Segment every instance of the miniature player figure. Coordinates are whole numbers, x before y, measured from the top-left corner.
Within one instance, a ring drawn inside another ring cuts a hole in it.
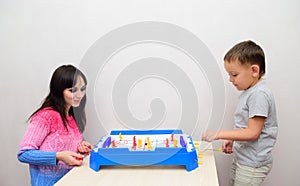
[[[152,150],[152,148],[151,143],[149,137],[147,137],[147,146],[148,150]]]
[[[113,148],[117,147],[115,141],[116,140],[112,140],[111,144],[112,148]]]
[[[143,139],[142,141],[142,139],[138,139],[138,147],[141,148],[142,146]]]
[[[136,136],[134,136],[133,139],[133,145],[132,149],[136,150],[137,144],[136,140]]]
[[[119,140],[122,141],[123,140],[122,133],[119,133]]]
[[[166,139],[166,143],[165,141],[166,147],[169,147],[169,141],[167,137]]]
[[[178,147],[178,140],[176,139],[174,139],[174,143],[173,141],[174,145],[174,147]]]

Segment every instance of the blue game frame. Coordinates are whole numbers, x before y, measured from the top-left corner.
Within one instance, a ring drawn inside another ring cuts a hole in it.
[[[90,168],[95,171],[99,171],[101,166],[130,165],[151,166],[149,165],[170,166],[181,165],[185,166],[187,171],[192,171],[198,167],[198,162],[197,153],[193,143],[192,139],[189,135],[190,140],[188,145],[192,147],[188,152],[186,146],[178,147],[164,148],[158,147],[153,151],[131,151],[127,148],[108,148],[111,142],[107,136],[100,139],[98,143],[104,144],[104,148],[100,148],[96,145],[91,152],[90,159]],[[109,135],[118,135],[121,133],[123,136],[128,135],[144,135],[173,134],[183,134],[182,130],[142,130],[144,131],[136,130],[113,130]]]

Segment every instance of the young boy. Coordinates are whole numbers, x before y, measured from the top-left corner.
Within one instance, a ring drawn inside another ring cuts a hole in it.
[[[230,185],[238,186],[251,185],[260,185],[270,171],[272,166],[272,150],[276,140],[278,130],[275,103],[274,97],[262,77],[265,73],[265,59],[263,49],[252,41],[244,41],[236,45],[228,51],[224,58],[224,66],[229,75],[229,80],[239,91],[243,91],[239,97],[239,99],[234,116],[235,125],[234,130],[214,131],[206,131],[203,133],[202,140],[211,141],[220,139],[224,139],[222,147],[223,152],[235,154],[232,166]]]

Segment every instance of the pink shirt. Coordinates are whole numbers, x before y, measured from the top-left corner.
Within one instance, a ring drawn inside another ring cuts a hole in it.
[[[72,116],[67,116],[67,120],[68,132],[64,125],[61,117],[59,113],[55,111],[50,108],[44,108],[33,116],[30,121],[30,123],[21,143],[21,150],[35,149],[50,152],[69,151],[78,152],[77,148],[79,144],[82,140],[82,135],[79,130],[77,126],[76,122]],[[62,166],[66,168],[69,167],[62,162],[58,162],[59,166]]]

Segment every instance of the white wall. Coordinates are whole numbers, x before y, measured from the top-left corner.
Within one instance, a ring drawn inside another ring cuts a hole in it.
[[[158,21],[175,25],[192,33],[205,44],[213,56],[219,69],[214,70],[224,78],[226,91],[225,95],[226,107],[224,111],[224,122],[216,124],[224,129],[231,129],[233,120],[232,116],[237,98],[239,93],[227,82],[227,75],[223,69],[222,59],[224,54],[233,44],[246,39],[252,39],[264,48],[267,58],[267,70],[266,79],[276,98],[280,130],[274,153],[274,166],[264,185],[298,185],[297,172],[300,162],[297,155],[300,151],[298,132],[300,128],[298,121],[300,87],[298,80],[300,76],[300,54],[298,50],[300,41],[300,2],[296,0],[285,1],[267,0],[263,1],[257,0],[199,1],[195,0],[187,1],[174,0],[128,1],[81,1],[77,0],[67,1],[41,1],[1,0],[0,5],[0,60],[1,64],[0,73],[0,114],[0,139],[2,143],[0,158],[0,185],[29,185],[29,175],[27,165],[19,163],[16,157],[20,141],[27,126],[26,119],[37,107],[47,93],[50,76],[55,68],[62,64],[71,63],[81,67],[86,71],[91,72],[90,66],[83,64],[83,59],[96,41],[115,29],[132,23],[148,21]],[[113,81],[123,69],[119,69],[126,64],[117,65],[116,61],[122,63],[125,59],[130,62],[142,57],[157,56],[167,59],[180,67],[189,77],[195,87],[199,104],[199,114],[198,127],[193,134],[194,139],[199,139],[202,129],[209,122],[214,96],[208,89],[211,78],[206,79],[205,70],[201,72],[201,63],[198,69],[191,65],[186,66],[182,62],[186,57],[174,47],[168,47],[163,44],[153,44],[141,43],[144,45],[134,45],[131,49],[121,51],[107,62],[114,64],[110,68],[94,71],[99,75],[94,87],[89,87],[89,95],[95,96],[87,105],[89,123],[84,136],[93,143],[109,129],[121,126],[116,118],[109,118],[114,115],[109,104],[111,98],[105,99],[110,93]],[[142,80],[135,85],[128,98],[131,110],[137,118],[145,120],[151,116],[149,104],[154,97],[162,98],[166,106],[166,113],[160,126],[169,128],[174,122],[177,127],[180,117],[180,94],[166,80],[152,77],[151,81]],[[220,184],[226,186],[228,178],[231,156],[216,153],[216,158]],[[102,124],[98,121],[93,109],[99,109]],[[160,91],[148,91],[151,85]],[[86,74],[88,78],[92,76],[92,72]],[[220,146],[220,142],[215,142],[216,146]],[[138,57],[132,59],[130,55]]]

